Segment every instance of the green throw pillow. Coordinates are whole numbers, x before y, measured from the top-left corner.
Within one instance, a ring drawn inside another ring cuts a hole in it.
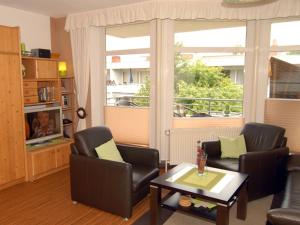
[[[121,162],[125,162],[124,161],[121,156],[118,149],[117,148],[115,143],[113,139],[111,139],[111,140],[95,148],[95,149],[97,153],[99,158],[109,160]]]
[[[239,158],[239,156],[246,153],[246,147],[245,140],[243,135],[241,135],[235,138],[221,137],[219,137],[221,144],[221,151],[222,153],[221,158]]]

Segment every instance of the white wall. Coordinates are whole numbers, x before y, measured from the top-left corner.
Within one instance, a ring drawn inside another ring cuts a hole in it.
[[[40,48],[51,49],[51,45],[50,22],[50,17],[39,14],[34,13],[13,8],[0,5],[0,25],[13,26],[19,26],[21,31],[21,42],[24,42],[26,46],[26,50],[29,50],[33,48]]]

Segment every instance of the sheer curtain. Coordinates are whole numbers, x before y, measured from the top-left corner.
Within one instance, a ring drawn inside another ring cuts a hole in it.
[[[158,20],[157,25],[157,36],[161,38],[157,38],[157,74],[156,87],[157,93],[156,106],[156,125],[156,136],[157,144],[156,148],[160,149],[160,160],[169,160],[169,131],[172,127],[173,115],[173,96],[174,82],[173,78],[174,68],[174,44],[173,25],[174,21],[167,19],[165,20]]]
[[[79,107],[86,108],[88,94],[89,84],[89,77],[90,79],[89,70],[89,33],[88,28],[78,28],[80,29],[71,30],[70,32],[72,49],[72,53],[74,69],[75,80],[77,93],[76,94]],[[77,132],[86,128],[86,119],[79,119],[77,129]]]
[[[105,51],[105,28],[101,27],[92,27],[86,28],[82,28],[71,30],[71,42],[72,48],[75,79],[77,90],[77,94],[78,106],[86,109],[89,89],[90,88],[91,97],[90,102],[91,103],[90,108],[91,115],[90,116],[92,126],[103,125],[104,123],[104,104],[105,90],[104,90],[98,86],[102,87],[105,81],[104,68],[105,67],[104,62],[105,61],[103,56]],[[87,123],[86,119],[80,119],[78,123],[77,131],[87,128]]]
[[[105,74],[105,28],[103,27],[91,27],[90,30],[90,43],[89,41],[90,47],[90,75],[91,109],[91,125],[94,126],[104,125],[104,108],[106,93],[105,86],[106,88],[105,81],[106,83]]]

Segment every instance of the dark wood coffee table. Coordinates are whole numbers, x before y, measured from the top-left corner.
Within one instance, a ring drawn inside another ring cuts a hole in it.
[[[185,182],[178,182],[181,180],[192,171],[191,170],[196,167],[194,164],[182,163],[169,171],[150,182],[150,211],[151,225],[155,225],[158,224],[159,218],[159,207],[166,207],[174,210],[183,209],[177,204],[181,194],[188,195],[210,201],[217,205],[213,210],[196,210],[192,207],[188,210],[184,210],[211,220],[215,220],[217,225],[229,225],[229,211],[232,205],[237,201],[237,218],[244,220],[246,219],[247,211],[247,204],[248,200],[246,187],[247,185],[248,175],[236,172],[207,167],[207,175],[210,180],[206,182],[206,186],[202,188],[197,187],[197,184],[193,183],[190,178],[183,180]],[[161,188],[170,190],[170,197],[163,202],[161,200]]]

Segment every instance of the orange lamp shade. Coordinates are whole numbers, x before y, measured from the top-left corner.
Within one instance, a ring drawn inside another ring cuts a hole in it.
[[[67,65],[65,61],[61,61],[58,63],[58,67],[59,75],[62,76],[62,77],[67,75]]]

